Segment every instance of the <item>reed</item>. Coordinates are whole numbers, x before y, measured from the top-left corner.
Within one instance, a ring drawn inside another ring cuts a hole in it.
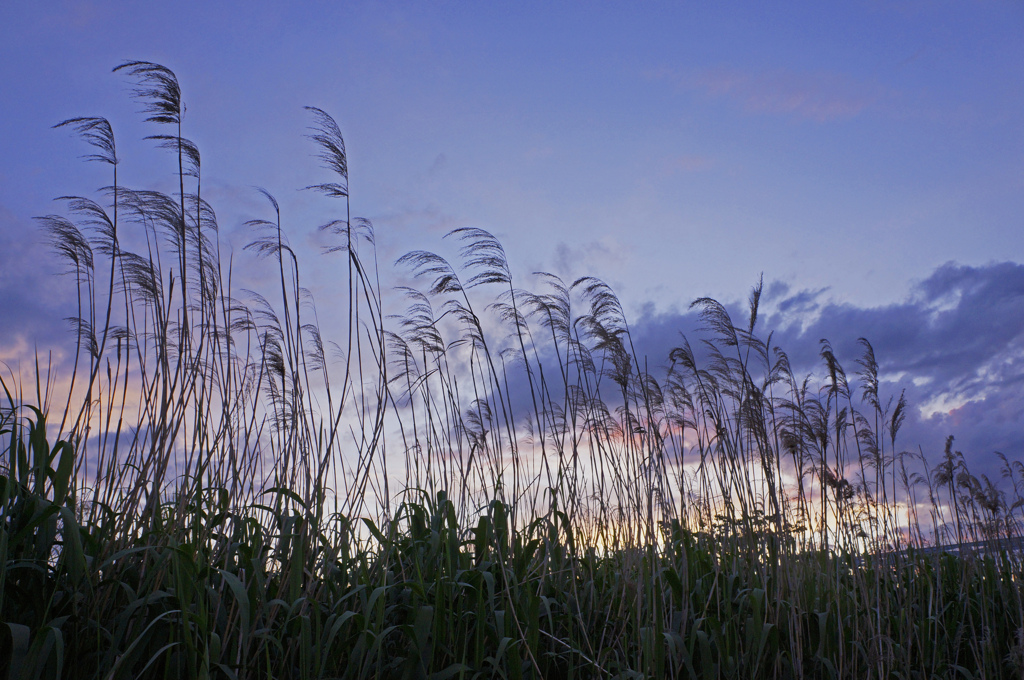
[[[262,291],[235,291],[213,208],[202,196],[200,150],[187,139],[181,89],[173,71],[138,60],[113,69],[132,80],[157,146],[172,154],[177,194],[124,186],[111,125],[100,117],[60,122],[93,147],[87,159],[110,167],[111,183],[92,197],[64,197],[65,212],[38,220],[73,281],[74,368],[59,385],[37,361],[35,382],[5,374],[0,425],[0,644],[6,677],[129,678],[1004,678],[1024,675],[1021,529],[1024,465],[1004,459],[1004,485],[973,475],[951,436],[937,458],[905,449],[898,435],[909,405],[882,394],[877,361],[867,339],[851,375],[823,341],[821,382],[794,375],[787,355],[757,326],[761,284],[753,289],[746,318],[736,322],[724,305],[705,297],[694,302],[707,328],[696,346],[684,338],[656,370],[635,351],[626,315],[613,291],[599,279],[536,275],[533,289],[520,287],[499,241],[482,229],[455,229],[441,246],[453,256],[415,250],[396,262],[422,285],[403,289],[405,310],[385,309],[371,223],[352,215],[345,144],[337,123],[313,107],[309,136],[327,175],[314,189],[335,205],[338,217],[325,225],[345,288],[328,306],[343,328],[335,344],[323,338],[279,204],[266,190],[267,217],[250,221],[252,263],[276,272]]]

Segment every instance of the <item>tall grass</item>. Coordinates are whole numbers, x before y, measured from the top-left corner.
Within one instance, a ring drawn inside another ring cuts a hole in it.
[[[1024,465],[1004,460],[1005,488],[972,474],[950,438],[940,457],[905,450],[898,434],[909,405],[880,393],[879,368],[868,341],[851,375],[822,342],[823,382],[794,376],[787,357],[757,326],[761,285],[752,290],[747,317],[738,322],[714,299],[696,300],[707,330],[696,347],[686,339],[653,369],[635,350],[625,313],[611,288],[595,277],[569,282],[541,273],[532,291],[515,282],[501,244],[485,230],[460,228],[447,236],[455,257],[415,250],[397,262],[421,287],[402,289],[405,311],[385,309],[370,222],[351,215],[346,145],[328,113],[310,108],[310,138],[328,175],[314,190],[336,205],[336,219],[324,225],[344,288],[327,307],[342,329],[334,344],[324,339],[277,201],[265,190],[266,218],[250,220],[250,250],[273,275],[262,291],[235,291],[213,208],[202,196],[200,151],[187,139],[181,91],[174,73],[158,64],[130,61],[114,69],[132,80],[157,145],[171,153],[177,194],[123,186],[112,126],[100,117],[63,121],[94,149],[88,159],[109,166],[111,182],[94,198],[64,197],[65,213],[38,220],[73,281],[74,365],[69,379],[56,383],[37,362],[35,383],[9,374],[1,380],[7,404],[0,413],[0,648],[8,677],[439,678],[847,678],[1020,677],[1024,670],[1020,530]]]

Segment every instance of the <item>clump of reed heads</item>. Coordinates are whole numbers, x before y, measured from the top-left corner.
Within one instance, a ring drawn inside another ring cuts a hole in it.
[[[176,195],[122,185],[112,126],[102,117],[63,121],[94,149],[87,159],[110,167],[111,181],[96,198],[65,197],[66,214],[40,217],[41,227],[66,265],[75,291],[72,378],[56,409],[47,379],[31,387],[6,379],[0,462],[0,631],[10,673],[70,677],[845,677],[999,677],[1021,659],[1020,511],[1024,466],[1002,459],[1011,493],[974,474],[949,440],[938,464],[905,449],[898,436],[909,405],[883,395],[875,353],[866,339],[851,377],[823,341],[821,383],[795,376],[786,353],[758,332],[761,285],[754,287],[743,322],[712,298],[694,301],[707,327],[696,348],[686,338],[653,368],[635,351],[627,317],[613,291],[599,279],[536,275],[536,290],[519,287],[499,240],[480,228],[453,230],[454,258],[416,250],[396,262],[422,286],[403,288],[405,311],[385,310],[370,221],[351,215],[346,144],[329,114],[312,107],[310,137],[328,178],[310,188],[337,207],[337,218],[320,227],[332,240],[326,256],[341,258],[342,293],[328,304],[342,331],[334,344],[323,338],[278,201],[266,190],[267,217],[251,220],[249,251],[277,273],[263,291],[235,291],[213,207],[203,198],[200,150],[183,136],[185,111],[176,75],[159,64],[134,61],[114,69],[131,79],[156,143],[175,162]]]

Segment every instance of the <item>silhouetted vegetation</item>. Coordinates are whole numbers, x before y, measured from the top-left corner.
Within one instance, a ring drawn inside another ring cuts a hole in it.
[[[422,287],[403,289],[405,311],[384,309],[370,222],[351,216],[346,145],[328,113],[311,108],[311,140],[328,176],[313,188],[337,207],[337,218],[325,225],[342,288],[325,306],[343,330],[333,343],[323,336],[277,201],[266,191],[266,218],[252,220],[249,250],[277,273],[263,290],[235,291],[213,208],[203,197],[200,150],[183,135],[183,99],[174,73],[158,64],[131,61],[114,69],[131,79],[156,143],[174,159],[177,194],[123,185],[112,126],[100,117],[63,121],[94,149],[87,159],[110,167],[110,184],[91,197],[65,197],[65,214],[39,218],[73,285],[73,375],[58,383],[38,364],[34,385],[6,375],[0,423],[0,646],[9,677],[126,678],[1003,678],[1024,674],[1020,531],[1024,465],[1004,459],[1005,489],[971,473],[951,437],[936,463],[899,442],[907,403],[881,394],[878,365],[866,339],[854,375],[846,373],[827,342],[822,342],[823,382],[794,376],[787,355],[758,329],[759,284],[740,323],[714,299],[696,300],[707,330],[695,346],[684,337],[655,373],[634,350],[625,313],[614,293],[601,279],[536,275],[534,290],[518,287],[498,239],[478,228],[449,233],[455,257],[415,250],[397,261]]]

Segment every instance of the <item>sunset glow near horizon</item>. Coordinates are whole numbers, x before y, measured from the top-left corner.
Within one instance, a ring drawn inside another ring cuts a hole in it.
[[[72,116],[106,116],[114,126],[125,185],[175,190],[167,156],[142,139],[155,131],[142,122],[126,80],[110,70],[129,58],[158,62],[177,73],[187,107],[183,132],[203,153],[204,194],[217,211],[223,238],[241,260],[246,218],[267,215],[256,185],[275,195],[323,317],[328,317],[335,265],[318,254],[317,226],[331,216],[322,199],[298,189],[324,180],[308,139],[306,105],[319,106],[337,119],[348,145],[353,212],[374,222],[382,273],[406,250],[448,248],[441,236],[462,225],[487,229],[503,242],[520,286],[530,287],[533,271],[603,277],[622,297],[640,349],[662,363],[679,334],[698,327],[688,304],[702,295],[741,305],[752,285],[765,275],[764,333],[773,330],[799,370],[817,370],[818,341],[828,337],[852,372],[860,336],[872,341],[893,395],[905,389],[915,409],[902,440],[935,456],[948,433],[983,472],[994,449],[1024,461],[1024,4],[1000,2],[699,5],[695,3],[485,3],[303,3],[180,3],[126,8],[114,2],[55,2],[47,6],[4,4],[0,17],[0,357],[15,357],[26,349],[67,343],[65,287],[31,217],[59,211],[55,196],[91,193],[108,182],[104,168],[77,160],[87,151],[78,139],[51,126]]]

